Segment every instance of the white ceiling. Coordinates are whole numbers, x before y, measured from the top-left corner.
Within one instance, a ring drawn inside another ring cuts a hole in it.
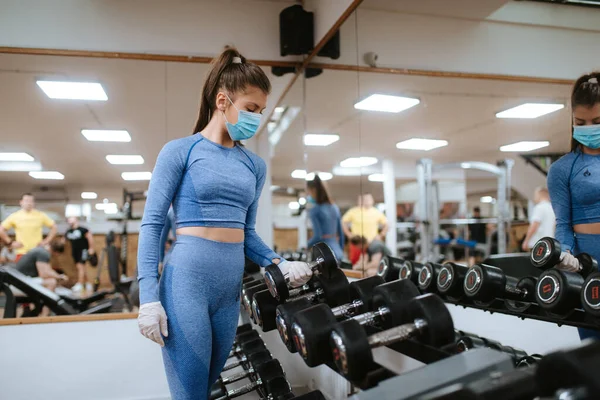
[[[500,8],[512,0],[454,0],[450,1],[428,0],[421,0],[417,1],[411,0],[363,0],[360,7],[366,9],[385,11],[442,16],[475,19],[484,19]]]

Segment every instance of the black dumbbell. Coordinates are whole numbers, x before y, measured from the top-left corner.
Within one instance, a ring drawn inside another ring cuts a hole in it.
[[[256,280],[254,277],[250,276],[245,276],[243,279],[242,284],[245,284],[250,283]]]
[[[323,395],[321,391],[317,390],[310,392],[303,395],[291,397],[289,397],[289,399],[300,400],[326,400],[325,396]],[[277,399],[280,400],[284,400],[282,399]]]
[[[338,269],[331,271],[330,279],[320,275],[316,275],[311,278],[310,285],[295,293],[295,296],[288,299],[288,302],[295,301],[305,298],[311,301],[312,303],[323,302],[333,307],[350,302],[349,289],[349,282],[342,270]],[[252,310],[255,322],[261,327],[264,332],[276,329],[276,308],[281,302],[271,296],[270,292],[267,290],[256,293],[252,301]],[[296,293],[303,293],[299,297]]]
[[[537,303],[544,309],[558,316],[566,316],[574,309],[582,307],[581,296],[585,281],[587,277],[592,271],[597,270],[598,266],[597,261],[588,254],[582,253],[575,257],[579,262],[582,268],[578,273],[565,271],[554,268],[549,269],[543,272],[538,278],[535,294]]]
[[[355,315],[364,313],[371,310],[371,302],[374,288],[386,282],[382,277],[376,275],[371,277],[352,282],[349,286],[349,290],[351,302],[331,309],[335,318],[349,318]],[[299,312],[315,305],[306,299],[290,302],[277,306],[276,313],[276,324],[281,338],[289,351],[293,353],[297,351],[294,341],[292,339],[292,331],[291,329],[293,317]],[[328,309],[330,306],[322,305]]]
[[[236,336],[241,334],[244,333],[252,331],[253,329],[251,325],[252,324],[247,323],[242,325],[241,325],[236,328]]]
[[[561,245],[559,241],[550,237],[544,237],[536,242],[530,254],[530,262],[537,268],[545,270],[552,268],[559,264],[565,254],[561,249]],[[595,259],[585,253],[582,253],[576,257],[580,262],[580,270],[578,273],[586,277],[590,274],[598,269],[598,265]],[[579,258],[580,255],[584,258]]]
[[[475,264],[469,269],[464,278],[463,285],[465,295],[469,298],[484,303],[489,303],[498,298],[502,299],[531,302],[535,302],[535,293],[534,288],[529,285],[527,280],[517,281],[515,278],[509,279],[500,268],[484,264]],[[517,284],[521,282],[520,286]]]
[[[465,276],[470,269],[466,266],[450,262],[445,262],[439,271],[436,282],[437,292],[441,295],[451,299],[457,300],[464,297],[464,293],[463,284]]]
[[[334,360],[339,372],[351,381],[358,381],[365,377],[373,363],[372,348],[384,346],[414,338],[425,344],[436,347],[441,347],[453,343],[455,338],[454,326],[451,316],[442,299],[435,294],[425,294],[415,298],[409,303],[405,321],[413,321],[369,336],[357,320],[351,319],[340,323],[336,326],[331,334],[330,341]]]
[[[224,400],[236,398],[245,394],[258,390],[264,393],[263,399],[276,400],[281,396],[285,396],[291,392],[289,384],[284,375],[279,375],[267,379],[259,378],[237,389],[231,390],[228,391],[226,387],[217,383],[212,386],[209,398],[211,400]]]
[[[378,266],[377,275],[383,278],[387,282],[393,281],[399,279],[399,274],[401,266],[404,264],[404,260],[395,257],[387,256],[383,256]]]
[[[236,368],[241,366],[246,369],[251,365],[256,365],[267,361],[273,358],[271,354],[266,348],[259,349],[253,349],[247,354],[243,354],[238,361],[231,363],[227,364],[223,367],[222,372],[228,371]]]
[[[250,364],[247,369],[239,373],[224,377],[219,377],[211,389],[211,397],[212,399],[213,388],[221,391],[226,392],[225,386],[227,385],[241,380],[247,378],[252,381],[259,379],[268,380],[278,376],[285,376],[284,372],[278,360],[272,358],[265,361],[260,360],[255,363]],[[220,398],[223,394],[216,396]]]
[[[407,279],[411,280],[414,284],[418,286],[419,282],[419,277],[420,273],[424,266],[424,264],[414,261],[410,261],[406,260],[399,268],[399,279]]]
[[[464,336],[457,339],[456,346],[457,352],[463,352],[477,348],[489,348],[497,350],[507,354],[511,357],[516,365],[521,360],[528,356],[524,350],[518,349],[510,346],[506,346],[496,341],[481,337]]]
[[[261,338],[255,338],[255,339],[240,343],[235,347],[232,350],[229,354],[228,358],[236,357],[240,357],[244,354],[249,354],[249,353],[266,349],[266,346]]]
[[[244,332],[236,336],[232,345],[232,350],[229,355],[229,358],[236,355],[236,350],[239,350],[239,348],[242,344],[253,341],[257,339],[262,340],[259,335],[257,331],[253,330],[248,332]]]
[[[251,307],[254,294],[267,289],[266,283],[262,282],[263,283],[242,289],[241,299],[242,297],[242,303],[246,311],[254,322],[255,322],[252,315],[252,307]]]
[[[516,367],[519,368],[523,368],[530,367],[539,363],[539,361],[544,357],[538,354],[531,354],[533,355],[528,355],[520,359],[516,362]]]
[[[332,354],[329,350],[329,340],[331,333],[338,322],[336,314],[327,306],[320,304],[298,313],[294,316],[292,326],[293,338],[300,355],[308,366],[312,367],[332,361]],[[351,317],[359,326],[378,326],[385,329],[397,326],[408,321],[407,313],[409,302],[420,294],[415,285],[410,280],[399,280],[374,287],[372,297],[372,311]]]
[[[437,263],[429,262],[424,264],[419,273],[417,278],[418,282],[418,286],[422,293],[433,293],[437,292],[437,276],[444,265]]]
[[[312,262],[308,264],[309,268],[315,273],[317,272],[327,278],[331,278],[331,272],[338,269],[338,262],[332,250],[327,244],[321,242],[314,245],[312,249]],[[273,264],[265,268],[264,278],[271,295],[280,301],[284,301],[289,297],[291,297],[290,290],[288,286],[289,278],[283,275],[279,266]]]
[[[600,317],[600,272],[593,272],[588,276],[584,282],[583,287],[580,294],[581,298],[581,302],[585,311],[591,315],[595,317]]]

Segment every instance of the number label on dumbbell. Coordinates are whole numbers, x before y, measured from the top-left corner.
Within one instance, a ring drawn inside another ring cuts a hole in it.
[[[538,281],[537,288],[537,295],[540,300],[545,303],[551,303],[556,300],[559,294],[561,289],[560,284],[553,276],[547,275]]]
[[[336,332],[332,332],[331,337],[333,344],[334,344],[333,349],[333,356],[335,364],[342,374],[348,374],[348,366],[346,353],[346,349],[342,339]]]
[[[587,305],[593,309],[600,309],[600,279],[591,279],[586,285],[584,289],[584,300]]]
[[[377,272],[377,275],[384,277],[386,276],[388,269],[388,265],[386,259],[387,258],[382,258],[382,259],[379,264]]]
[[[428,285],[432,275],[431,271],[429,269],[429,265],[425,265],[422,269],[419,275],[418,282],[419,286],[424,286]]]
[[[478,266],[475,266],[470,269],[465,278],[464,287],[465,291],[472,294],[477,292],[480,287],[481,278],[482,274]]]
[[[296,347],[296,348],[302,357],[305,358],[307,357],[307,351],[304,338],[304,335],[300,326],[295,323],[292,324],[293,336],[294,343]]]
[[[442,289],[446,289],[452,282],[452,274],[448,267],[444,266],[440,271],[438,277],[437,283],[440,288]]]
[[[276,323],[277,329],[281,338],[284,343],[288,343],[289,341],[288,334],[287,325],[284,318],[283,317],[280,313],[278,308],[276,318]]]
[[[400,279],[406,279],[410,277],[410,269],[407,263],[403,263],[401,267],[400,266],[399,275]]]

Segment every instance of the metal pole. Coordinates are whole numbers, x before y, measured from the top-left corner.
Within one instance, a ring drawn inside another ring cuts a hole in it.
[[[431,204],[430,204],[432,160],[428,159],[420,159],[417,164],[417,181],[419,190],[418,209],[419,213],[418,217],[420,223],[419,227],[421,243],[421,250],[420,261],[426,262],[430,258],[431,252],[431,246],[433,242],[431,231],[431,211],[430,213]]]
[[[430,195],[431,211],[431,219],[432,223],[431,226],[431,243],[433,244],[435,240],[440,237],[440,232],[439,213],[440,209],[439,192],[439,187],[438,183],[430,180],[430,187],[431,191]],[[440,245],[433,245],[432,254],[435,259],[430,261],[437,261],[440,255]]]
[[[396,194],[395,177],[394,164],[392,160],[383,160],[382,165],[382,169],[384,176],[383,188],[384,190],[384,202],[388,226],[390,227],[386,235],[386,245],[391,252],[392,256],[396,256],[398,251],[397,230],[396,226],[397,216],[396,203],[397,205]]]
[[[514,160],[510,159],[506,159],[504,162],[506,170],[506,187],[507,191],[506,202],[506,210],[507,214],[506,223],[506,232],[510,233],[511,229],[511,220],[510,216],[511,214],[511,209],[512,183],[511,179],[512,173],[512,169],[514,165]]]
[[[498,224],[497,225],[498,247],[498,254],[506,254],[506,237],[505,232],[506,210],[506,169],[501,168],[501,172],[498,177],[497,209]]]

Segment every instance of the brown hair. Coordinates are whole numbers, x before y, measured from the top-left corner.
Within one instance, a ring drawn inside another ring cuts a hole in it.
[[[592,73],[581,76],[574,84],[571,96],[571,105],[573,111],[577,106],[592,107],[599,103],[600,103],[600,72],[592,72]],[[572,137],[571,142],[571,151],[574,151],[580,148],[581,144],[577,140]]]
[[[271,90],[271,85],[269,79],[261,68],[255,64],[246,60],[235,48],[227,47],[218,57],[213,60],[211,68],[206,78],[202,91],[198,119],[192,134],[198,133],[205,129],[209,122],[212,115],[216,109],[216,98],[219,91],[224,90],[232,94],[240,91],[244,91],[247,87],[252,86],[257,87],[265,93],[269,94]],[[233,60],[238,57],[240,60]]]
[[[315,190],[315,202],[318,204],[322,204],[326,203],[333,204],[333,200],[329,194],[327,188],[325,184],[318,175],[316,172],[313,180],[307,181],[307,187]]]

